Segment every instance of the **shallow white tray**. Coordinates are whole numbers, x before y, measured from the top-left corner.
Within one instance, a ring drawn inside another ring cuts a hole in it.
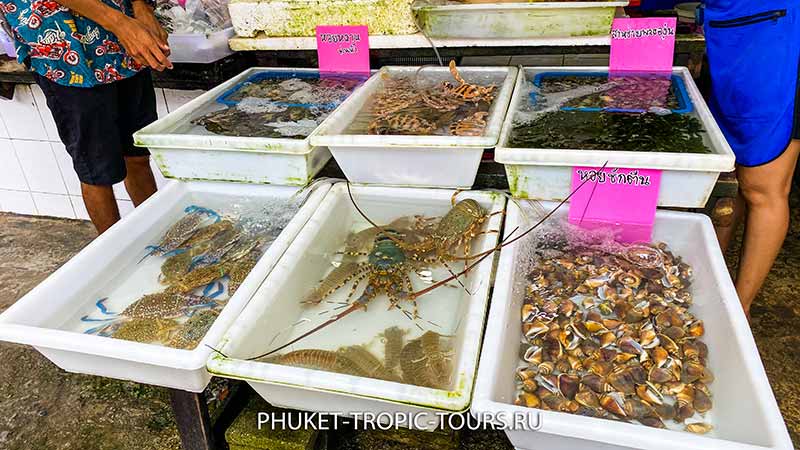
[[[179,208],[189,203],[201,203],[204,194],[233,195],[251,199],[287,199],[297,192],[297,188],[277,186],[240,185],[208,182],[172,182],[96,239],[44,281],[0,315],[0,340],[30,345],[64,370],[127,380],[196,392],[202,391],[211,378],[204,365],[212,351],[205,344],[216,343],[248,302],[250,298],[330,189],[330,184],[319,185],[262,257],[232,297],[195,350],[183,350],[63,330],[64,325],[96,300],[97,291],[122,270],[139,260],[145,254],[145,246],[157,241],[169,225],[181,214]]]
[[[512,67],[459,67],[460,74],[469,82],[471,77],[486,74],[505,75],[504,82],[498,88],[498,93],[490,109],[485,132],[482,136],[457,136],[357,135],[343,134],[374,93],[381,89],[383,84],[382,75],[414,75],[419,67],[402,67],[386,66],[374,75],[315,130],[310,137],[312,145],[327,146],[349,180],[355,183],[402,186],[469,188],[474,182],[483,151],[496,145],[514,86],[517,69]],[[447,67],[424,68],[425,73],[450,74]]]
[[[793,448],[721,253],[709,218],[700,214],[657,211],[653,235],[655,241],[666,241],[673,252],[692,266],[694,271],[692,312],[705,323],[704,341],[709,347],[709,367],[716,378],[710,386],[714,407],[706,416],[715,428],[708,436],[696,435],[687,432],[650,428],[646,426],[515,406],[515,370],[518,365],[518,348],[521,337],[519,313],[523,298],[515,290],[524,287],[525,283],[513,284],[516,261],[526,256],[520,254],[523,240],[505,247],[501,253],[472,408],[473,415],[538,415],[542,427],[539,431],[505,430],[515,448],[531,450],[604,449],[719,450],[789,449]],[[523,229],[527,228],[521,220],[519,207],[510,202],[505,229],[507,233],[518,225]],[[566,208],[554,214],[553,219],[564,218],[567,212]]]
[[[568,149],[520,148],[508,148],[508,141],[513,128],[515,114],[521,102],[528,101],[528,91],[524,87],[537,73],[553,71],[560,72],[608,72],[608,67],[534,67],[520,69],[514,93],[495,154],[495,160],[505,165],[510,188],[514,197],[544,200],[562,200],[570,193],[571,170],[573,166],[590,166],[599,167],[608,162],[607,167],[663,169],[658,206],[683,207],[701,207],[705,205],[720,173],[733,171],[735,157],[697,88],[688,70],[684,67],[673,67],[673,73],[683,79],[696,114],[706,130],[704,138],[705,144],[713,151],[709,154],[669,153]]]
[[[442,287],[418,299],[422,318],[445,317],[455,323],[453,364],[455,368],[452,389],[442,390],[290,366],[245,360],[287,343],[292,335],[286,332],[299,318],[308,316],[313,321],[309,326],[322,322],[323,317],[302,308],[300,301],[310,288],[316,285],[330,266],[330,260],[357,219],[344,183],[336,184],[248,305],[217,347],[222,352],[213,354],[208,362],[208,371],[217,376],[245,380],[272,405],[305,410],[349,414],[355,411],[398,412],[464,411],[469,407],[485,318],[493,259],[488,257],[462,279],[471,295],[456,287]],[[450,209],[451,190],[353,186],[352,191],[361,208],[380,224],[399,217],[413,214],[442,215]],[[397,310],[387,310],[388,300],[382,295],[370,302],[367,312],[358,311],[332,326],[291,346],[282,352],[312,348],[335,350],[338,346],[360,344],[388,326],[396,325],[417,331],[413,322]],[[489,192],[471,191],[460,193],[458,199],[474,198],[490,212],[503,211],[505,197]],[[470,252],[474,254],[493,247],[498,239],[497,232],[477,237]],[[498,230],[503,216],[498,214],[488,219],[485,230]],[[457,303],[445,302],[442,290],[446,290]],[[348,288],[339,291],[343,300]]]
[[[257,68],[247,70],[194,99],[157,121],[134,133],[135,145],[149,148],[158,167],[166,177],[187,180],[210,180],[304,186],[319,172],[331,156],[326,148],[312,147],[308,136],[304,139],[227,136],[218,135],[207,131],[201,126],[191,126],[188,122],[213,108],[222,109],[226,106],[217,102],[217,98],[236,85],[257,73],[265,71],[274,72],[318,73],[318,69],[272,68]]]
[[[435,1],[416,1],[413,7],[420,26],[429,37],[440,38],[546,38],[600,36],[608,35],[617,8],[627,6],[628,1],[560,2],[511,2],[456,4],[458,3],[439,4]]]

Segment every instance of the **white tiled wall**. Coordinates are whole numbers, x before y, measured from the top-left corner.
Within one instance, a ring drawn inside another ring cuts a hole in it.
[[[53,119],[41,89],[35,85],[17,85],[13,100],[0,100],[0,191],[0,211],[83,219],[89,219],[81,195],[80,184],[72,166],[72,162],[59,138]],[[203,92],[171,90],[165,96],[165,90],[156,88],[157,111],[160,118]],[[125,215],[134,209],[122,182],[114,187],[121,215]],[[153,163],[157,184],[160,188],[166,181]]]

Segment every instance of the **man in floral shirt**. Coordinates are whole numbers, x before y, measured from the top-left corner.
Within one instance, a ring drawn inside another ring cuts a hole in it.
[[[89,216],[100,234],[120,219],[111,185],[123,181],[134,205],[138,205],[155,192],[156,187],[149,163],[149,151],[133,146],[132,133],[156,119],[156,102],[149,68],[160,71],[172,67],[165,32],[154,17],[152,7],[144,0],[0,0],[0,9],[16,41],[19,60],[30,66],[37,83],[42,89],[55,120],[60,137],[72,159],[74,168],[81,182],[82,193]]]

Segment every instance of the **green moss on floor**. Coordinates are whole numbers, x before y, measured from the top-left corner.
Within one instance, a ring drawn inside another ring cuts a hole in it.
[[[390,450],[406,450],[410,448],[418,449],[441,450],[454,450],[458,448],[460,440],[461,433],[450,429],[437,429],[433,431],[422,431],[401,428],[390,430],[368,430],[360,432],[358,436],[359,447],[365,450],[379,448]]]
[[[0,423],[0,450],[41,450],[64,449],[99,450],[177,450],[180,445],[166,389],[92,376],[66,373],[29,347],[0,343]],[[0,313],[10,306],[91,241],[96,234],[91,224],[83,221],[24,216],[0,213]]]
[[[286,428],[272,428],[270,424],[263,425],[259,430],[258,423],[258,416],[260,412],[277,414],[288,413],[288,410],[273,407],[264,401],[261,397],[254,395],[246,407],[228,429],[225,434],[226,440],[231,450],[309,450],[313,448],[318,432],[311,430],[293,430]]]

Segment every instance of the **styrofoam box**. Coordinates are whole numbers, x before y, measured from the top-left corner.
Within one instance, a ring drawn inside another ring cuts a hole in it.
[[[413,7],[421,28],[428,36],[438,38],[540,38],[601,36],[609,34],[617,7],[626,7],[629,1],[557,2],[526,2],[512,3],[508,2],[465,4],[436,1],[417,1]]]
[[[704,341],[709,347],[708,365],[716,379],[710,386],[714,407],[706,416],[715,429],[707,435],[696,435],[688,432],[651,428],[641,425],[515,406],[515,370],[518,366],[518,346],[522,339],[519,312],[524,298],[519,291],[526,283],[515,283],[515,263],[525,255],[519,254],[524,242],[514,243],[502,249],[499,263],[475,392],[471,412],[476,416],[539,415],[540,431],[506,429],[506,433],[514,446],[519,449],[659,449],[667,450],[750,449],[791,449],[792,445],[760,360],[759,355],[729,275],[709,218],[700,214],[657,211],[653,233],[654,241],[665,241],[673,252],[694,268],[692,288],[694,303],[691,310],[705,325]],[[510,202],[505,226],[506,234],[518,225],[524,230],[528,226],[520,220],[520,209]],[[553,219],[563,219],[566,215],[566,209],[555,212]]]
[[[264,254],[240,287],[231,298],[200,344],[193,350],[183,350],[62,330],[67,319],[75,317],[86,305],[95,301],[96,290],[118,275],[119,271],[141,258],[145,246],[159,239],[175,218],[167,216],[166,211],[177,211],[192,199],[201,198],[204,194],[233,195],[250,199],[286,199],[298,192],[297,188],[277,186],[248,186],[208,182],[172,182],[95,240],[0,316],[0,340],[31,345],[63,370],[128,380],[196,392],[202,391],[211,378],[204,366],[211,352],[205,344],[216,343],[236,317],[330,189],[330,184],[321,184],[312,192],[306,202]]]
[[[233,26],[209,34],[199,33],[173,33],[168,36],[168,42],[171,52],[169,56],[170,60],[175,63],[211,63],[223,58],[233,53],[228,44],[229,39],[236,35]]]
[[[149,148],[164,177],[186,180],[212,180],[304,186],[319,172],[331,156],[327,148],[310,146],[308,137],[303,139],[222,136],[209,132],[199,125],[191,126],[190,121],[214,108],[222,109],[226,106],[217,102],[217,98],[237,84],[262,71],[304,73],[318,73],[318,69],[251,68],[194,99],[150,125],[134,133],[135,145]]]
[[[523,87],[538,73],[551,71],[566,72],[599,72],[608,73],[608,67],[535,67],[520,69],[516,87],[495,154],[495,160],[505,165],[510,188],[514,197],[544,200],[563,200],[570,192],[571,173],[574,166],[590,166],[599,167],[606,163],[608,167],[651,169],[663,169],[658,204],[663,207],[701,207],[705,205],[720,173],[733,171],[735,157],[697,88],[687,68],[683,67],[673,67],[673,74],[681,77],[685,84],[696,114],[705,129],[704,142],[713,152],[709,154],[671,153],[566,149],[533,149],[508,147],[509,138],[513,129],[515,113],[522,102],[528,101],[527,90]]]
[[[482,75],[506,75],[504,80],[490,109],[484,136],[430,136],[388,135],[349,135],[344,133],[375,92],[383,87],[383,74],[412,76],[418,71],[419,67],[400,67],[386,66],[374,75],[315,130],[310,137],[312,145],[328,147],[347,178],[353,183],[402,186],[469,188],[474,182],[483,151],[496,145],[514,86],[517,69],[512,67],[459,67],[460,74],[469,82],[471,77]],[[448,67],[425,67],[425,73],[448,74]]]
[[[209,372],[217,376],[245,380],[264,398],[273,405],[310,411],[335,412],[347,415],[355,411],[402,413],[427,412],[427,420],[420,420],[420,429],[436,425],[436,411],[464,411],[469,407],[485,318],[493,260],[488,257],[461,278],[468,291],[455,287],[441,287],[418,299],[420,316],[429,320],[444,317],[455,324],[452,332],[454,376],[450,390],[436,389],[329,372],[248,360],[288,342],[292,335],[286,333],[300,318],[311,314],[312,326],[323,319],[316,312],[306,313],[300,302],[309,289],[317,284],[331,265],[331,258],[338,250],[356,221],[361,221],[351,203],[345,183],[334,184],[328,195],[218,346],[219,352],[212,355],[208,363]],[[453,190],[402,188],[365,186],[352,186],[352,192],[361,209],[377,223],[386,223],[399,217],[411,215],[442,216],[450,209]],[[389,326],[399,326],[421,333],[409,319],[398,310],[386,308],[389,303],[384,294],[369,302],[368,310],[353,313],[335,330],[328,328],[289,347],[285,351],[313,348],[336,350],[339,346],[363,344],[365,335],[371,338]],[[460,193],[457,199],[474,198],[490,213],[504,211],[505,197],[490,192],[470,191]],[[470,249],[473,255],[496,246],[499,233],[487,233],[475,239]],[[485,230],[497,230],[502,221],[502,214],[494,214],[484,223]],[[340,289],[341,299],[332,297],[326,300],[343,301],[347,289]],[[447,304],[441,290],[450,291]]]

